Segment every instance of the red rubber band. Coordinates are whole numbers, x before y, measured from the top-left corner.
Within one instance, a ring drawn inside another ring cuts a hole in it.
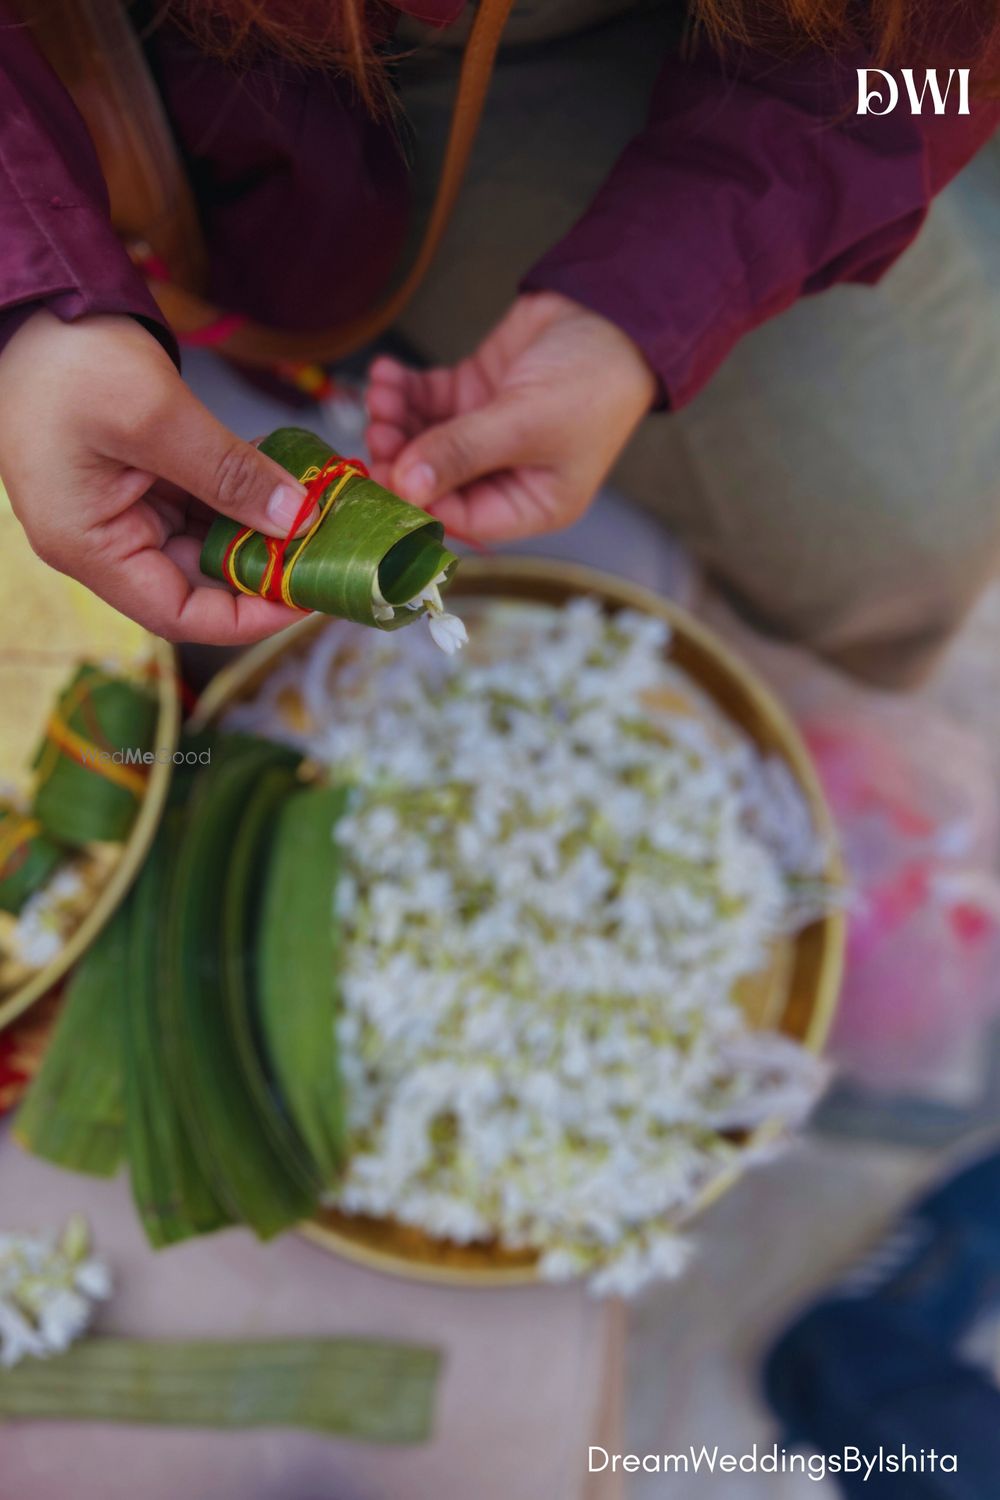
[[[262,580],[267,580],[267,586],[258,590],[260,596],[271,602],[283,603],[282,588],[287,550],[297,533],[333,482],[349,471],[363,478],[370,477],[366,465],[359,459],[331,458],[309,482],[295,517],[285,538],[263,537],[269,557]],[[227,581],[235,585],[233,554],[238,546],[252,532],[252,528],[242,528],[230,539],[222,559],[222,572]]]

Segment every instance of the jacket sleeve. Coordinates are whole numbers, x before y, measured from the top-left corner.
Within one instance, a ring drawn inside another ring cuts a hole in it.
[[[1000,119],[1000,104],[973,100],[971,115],[912,116],[904,105],[884,116],[857,115],[857,70],[869,61],[863,56],[804,54],[784,61],[748,53],[723,61],[706,47],[692,58],[669,57],[657,82],[647,129],[628,146],[596,198],[571,231],[530,271],[522,286],[527,290],[553,289],[608,317],[635,340],[660,378],[667,406],[680,407],[697,393],[741,336],[802,296],[841,281],[875,282],[916,236],[931,199],[990,136]]]
[[[7,4],[0,0],[0,350],[31,313],[44,305],[66,322],[96,312],[136,316],[156,335],[176,360],[176,347],[140,274],[136,271],[111,227],[105,183],[86,127],[65,90]]]

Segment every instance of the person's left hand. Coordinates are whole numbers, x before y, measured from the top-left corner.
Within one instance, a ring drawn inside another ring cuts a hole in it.
[[[368,437],[373,477],[411,502],[428,509],[459,537],[480,542],[511,540],[562,528],[579,518],[656,396],[657,380],[638,347],[613,323],[560,295],[546,292],[521,295],[472,356],[452,368],[415,371],[386,356],[373,363],[368,399]]]

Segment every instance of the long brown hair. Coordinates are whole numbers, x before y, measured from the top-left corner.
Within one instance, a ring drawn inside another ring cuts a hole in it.
[[[352,80],[362,99],[373,109],[385,107],[387,90],[383,65],[376,45],[391,29],[386,23],[388,7],[383,0],[166,0],[165,10],[206,52],[244,66],[262,54],[273,53],[299,66],[336,68]]]
[[[723,48],[731,44],[786,50],[804,45],[817,45],[830,49],[863,45],[876,62],[899,66],[972,64],[992,53],[1000,33],[1000,0],[690,0],[688,9],[694,26]]]
[[[903,65],[972,63],[992,51],[1000,35],[1000,0],[688,0],[691,27],[722,49],[733,44],[782,50],[810,44],[831,48],[863,44],[879,62]],[[275,52],[303,66],[334,66],[351,77],[362,98],[373,108],[384,107],[387,94],[384,69],[376,44],[391,31],[387,0],[166,0],[167,9],[206,51],[240,61],[259,51]]]

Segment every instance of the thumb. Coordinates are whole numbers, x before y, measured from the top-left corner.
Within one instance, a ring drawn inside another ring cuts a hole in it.
[[[426,506],[477,479],[524,461],[526,437],[524,415],[509,402],[492,401],[480,409],[430,427],[407,445],[393,467],[392,486],[402,497],[417,505]]]
[[[146,441],[143,452],[132,459],[136,466],[181,487],[208,506],[256,530],[281,537],[287,534],[300,508],[306,490],[285,469],[220,423],[185,385],[180,385],[167,413],[159,420],[152,442]]]

